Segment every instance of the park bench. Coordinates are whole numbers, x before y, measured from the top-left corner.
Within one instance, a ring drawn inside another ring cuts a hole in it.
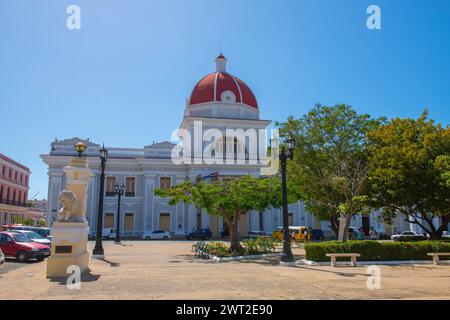
[[[433,261],[435,265],[439,265],[439,256],[450,256],[450,253],[444,253],[440,252],[436,253],[437,252],[433,253],[427,253],[428,256],[432,256],[433,257]]]
[[[325,255],[331,258],[331,265],[332,267],[336,267],[336,258],[338,257],[342,258],[343,257],[347,257],[351,258],[351,264],[354,268],[356,265],[356,258],[361,256],[357,253],[329,253]]]

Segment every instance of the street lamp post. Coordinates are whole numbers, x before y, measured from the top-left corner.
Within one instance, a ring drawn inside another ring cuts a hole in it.
[[[116,244],[120,244],[121,243],[120,234],[120,205],[121,197],[124,193],[125,187],[124,185],[120,186],[116,183],[115,186],[115,195],[119,196],[118,197],[117,217],[116,222],[116,235],[115,242]]]
[[[97,219],[96,241],[95,246],[93,250],[93,256],[104,257],[104,250],[102,245],[103,231],[103,209],[104,191],[105,169],[105,164],[107,160],[108,153],[107,149],[103,146],[99,151],[99,155],[101,162],[100,186],[99,195],[99,199]]]
[[[281,262],[292,262],[294,259],[291,248],[289,228],[288,215],[287,187],[286,178],[286,167],[288,158],[292,160],[293,158],[294,147],[294,143],[293,139],[287,139],[288,149],[288,155],[286,151],[285,145],[282,145],[281,150],[279,157],[281,166],[282,186],[282,197],[283,219],[283,227],[284,231],[283,244],[283,254],[281,258]]]

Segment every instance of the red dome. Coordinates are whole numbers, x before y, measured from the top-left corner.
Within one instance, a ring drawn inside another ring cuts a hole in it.
[[[234,103],[241,103],[254,108],[258,109],[256,98],[248,86],[240,79],[226,72],[222,72],[218,71],[207,75],[197,83],[192,92],[189,102],[190,105],[212,102],[218,102],[222,101],[222,94],[226,91],[225,97],[229,98],[231,96],[230,92],[234,93]],[[225,57],[220,56],[215,60],[223,60],[219,62],[222,63],[226,61]]]

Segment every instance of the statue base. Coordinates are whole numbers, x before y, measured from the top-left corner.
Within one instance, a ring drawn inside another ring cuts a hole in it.
[[[56,278],[67,277],[71,275],[74,269],[72,269],[67,272],[69,266],[77,266],[82,273],[88,269],[89,261],[89,253],[87,250],[87,246],[89,227],[87,223],[83,222],[54,222],[51,232],[52,240],[51,255],[47,261],[47,278]]]

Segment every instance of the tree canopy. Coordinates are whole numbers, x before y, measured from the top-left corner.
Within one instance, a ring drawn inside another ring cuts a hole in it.
[[[165,198],[169,198],[169,204],[174,205],[180,202],[184,202],[188,204],[193,204],[197,207],[203,208],[208,214],[222,216],[229,228],[231,241],[230,248],[231,251],[238,251],[241,247],[239,241],[238,229],[239,221],[241,214],[246,213],[252,210],[263,211],[270,207],[281,207],[281,184],[277,177],[258,178],[248,175],[229,180],[219,180],[207,182],[199,179],[196,181],[189,180],[168,189],[156,189],[155,194]],[[295,197],[291,195],[289,199],[296,201]]]
[[[294,184],[301,199],[305,202],[307,210],[321,220],[329,220],[333,231],[338,235],[340,216],[346,225],[339,237],[343,239],[347,238],[348,228],[352,217],[357,214],[368,212],[367,180],[368,164],[367,150],[368,146],[367,133],[386,121],[382,118],[373,120],[368,114],[359,114],[350,106],[343,104],[332,106],[325,106],[318,104],[309,113],[298,119],[289,116],[286,122],[277,123],[282,137],[292,137],[296,143],[295,159],[288,164],[288,178]]]
[[[382,209],[384,219],[390,221],[399,213],[404,214],[407,221],[418,225],[424,229],[433,239],[440,238],[450,220],[450,127],[445,128],[428,118],[427,112],[424,112],[419,119],[403,119],[397,118],[369,133],[371,144],[370,149],[370,168],[369,177],[373,193],[373,204]],[[433,224],[439,221],[438,228]]]

